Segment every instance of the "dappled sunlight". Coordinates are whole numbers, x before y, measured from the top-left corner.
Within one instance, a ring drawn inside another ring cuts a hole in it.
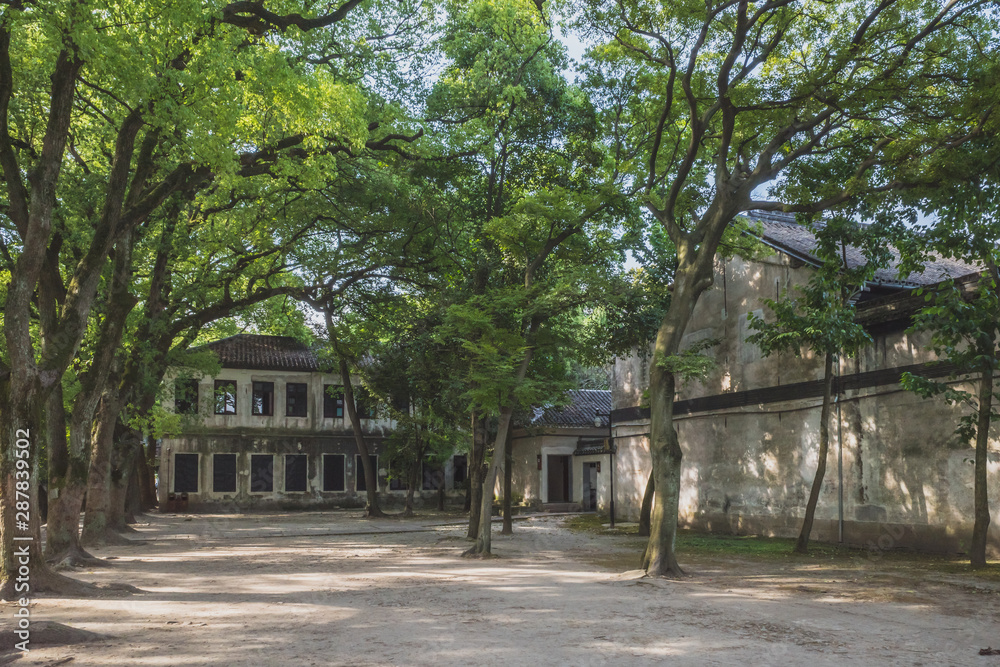
[[[102,556],[115,556],[114,568],[77,573],[89,581],[129,580],[146,592],[128,597],[87,600],[40,599],[36,615],[112,637],[103,644],[41,648],[31,656],[52,661],[70,651],[85,665],[188,665],[200,667],[275,664],[314,665],[341,664],[536,665],[540,655],[553,664],[644,664],[667,659],[699,664],[710,658],[728,664],[753,656],[780,656],[780,662],[798,664],[866,658],[871,650],[904,641],[891,634],[904,626],[928,637],[919,640],[930,657],[947,638],[933,633],[957,625],[941,612],[948,599],[926,585],[896,584],[871,559],[789,558],[772,561],[722,553],[680,556],[691,576],[679,581],[631,577],[644,539],[575,533],[562,526],[562,519],[542,517],[516,523],[513,536],[494,535],[495,560],[461,559],[465,526],[406,532],[256,539],[241,536],[249,523],[221,537],[200,541],[164,539],[138,545],[102,549]],[[971,637],[987,636],[987,630],[973,628]],[[852,644],[842,642],[841,633],[850,633]],[[684,473],[697,482],[697,468]]]

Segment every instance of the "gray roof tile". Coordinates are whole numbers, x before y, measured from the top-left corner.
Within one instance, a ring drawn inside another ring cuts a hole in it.
[[[209,343],[203,347],[215,352],[224,368],[263,370],[316,372],[320,369],[317,358],[307,345],[292,337],[246,334],[242,334]]]
[[[531,426],[561,426],[594,427],[595,411],[607,415],[611,409],[611,392],[607,390],[570,390],[566,395],[570,402],[565,407],[545,407],[535,408]],[[602,423],[607,426],[607,418],[603,417]]]
[[[781,213],[765,212],[751,212],[747,217],[763,224],[763,242],[772,247],[810,263],[817,264],[819,260],[811,253],[816,245],[815,235],[810,227],[797,224],[794,215]],[[899,277],[896,263],[887,268],[877,270],[871,283],[912,287],[935,284],[947,279],[965,276],[979,271],[975,266],[955,260],[939,257],[927,264],[922,272],[911,274],[903,277]],[[866,260],[861,250],[850,245],[846,249],[847,266],[852,269],[863,266]]]

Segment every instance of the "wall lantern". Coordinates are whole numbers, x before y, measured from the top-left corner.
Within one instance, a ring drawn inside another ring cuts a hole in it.
[[[542,469],[542,455],[538,453],[537,458],[537,468],[540,472]]]
[[[599,473],[601,472],[601,463],[599,462],[597,462],[596,467],[596,472]]]

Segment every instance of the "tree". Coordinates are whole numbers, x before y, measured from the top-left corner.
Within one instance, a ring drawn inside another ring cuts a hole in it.
[[[997,52],[988,45],[996,33],[996,15],[985,1],[845,2],[717,0],[663,3],[632,0],[612,4],[579,0],[578,27],[595,43],[587,70],[589,85],[617,122],[609,140],[627,160],[619,161],[642,190],[644,206],[676,247],[677,263],[670,306],[657,331],[650,381],[652,475],[655,481],[651,536],[643,564],[649,576],[681,575],[674,550],[682,452],[672,421],[677,376],[671,369],[690,318],[701,294],[713,284],[713,261],[724,234],[742,212],[758,209],[814,213],[936,180],[928,168],[940,154],[982,133],[981,123],[997,101],[984,93],[982,75]],[[770,183],[769,199],[760,199],[760,191]]]
[[[920,290],[928,304],[915,315],[910,331],[929,332],[931,349],[940,357],[954,364],[957,370],[948,383],[906,373],[902,379],[903,387],[926,398],[940,396],[951,404],[964,406],[968,412],[960,420],[955,432],[960,439],[974,445],[974,522],[969,551],[971,567],[985,568],[990,515],[988,493],[989,432],[992,423],[1000,419],[995,375],[1000,365],[1000,219],[997,212],[1000,205],[1000,147],[993,134],[991,139],[967,146],[951,173],[946,191],[923,193],[925,207],[938,213],[933,223],[923,227],[911,249],[910,261],[917,265],[931,252],[981,267],[983,271]],[[973,385],[974,392],[954,382],[959,379]]]
[[[907,373],[902,378],[903,387],[925,398],[940,396],[951,404],[965,406],[969,413],[961,418],[955,433],[962,441],[974,443],[974,523],[969,551],[971,567],[980,568],[986,566],[986,551],[990,514],[988,501],[987,468],[990,424],[1000,419],[1000,412],[995,408],[996,393],[994,375],[1000,363],[1000,276],[994,263],[984,275],[972,283],[956,280],[948,280],[936,290],[927,292],[931,303],[920,311],[915,318],[913,330],[931,331],[930,347],[938,355],[956,365],[959,370],[951,379],[952,383],[937,381]],[[968,377],[977,390],[972,392],[952,384],[960,375]]]
[[[596,294],[596,274],[606,270],[609,253],[620,254],[610,210],[623,200],[608,195],[607,181],[616,177],[597,138],[593,108],[578,88],[568,85],[559,69],[565,66],[564,49],[554,40],[545,7],[521,0],[451,4],[442,49],[449,63],[428,99],[429,119],[445,128],[456,126],[448,141],[453,153],[466,156],[451,192],[467,214],[462,230],[469,250],[462,251],[453,271],[456,289],[441,334],[447,340],[460,342],[468,362],[466,400],[473,418],[472,484],[484,490],[470,520],[470,536],[479,529],[474,555],[490,553],[490,517],[497,474],[503,457],[502,451],[515,409],[540,398],[541,377],[530,376],[535,358],[561,312],[566,314]],[[497,418],[492,463],[481,480],[480,451],[487,449],[482,421]]]
[[[747,340],[759,346],[765,355],[788,352],[800,355],[806,350],[824,358],[823,383],[824,388],[820,419],[818,463],[811,487],[801,528],[794,550],[799,553],[807,553],[816,508],[825,473],[829,446],[829,431],[835,363],[845,355],[850,356],[872,339],[863,327],[855,322],[855,300],[860,289],[889,258],[888,248],[883,242],[883,233],[877,228],[860,227],[850,219],[834,218],[814,228],[817,241],[813,254],[822,262],[796,298],[786,292],[779,300],[763,299],[764,303],[773,312],[773,319],[765,319],[749,313],[750,328],[758,331]],[[844,249],[848,244],[863,248],[869,262],[853,269],[845,264]]]
[[[422,474],[425,465],[436,466],[443,464],[469,435],[461,425],[464,406],[459,399],[461,388],[455,380],[454,351],[434,340],[433,332],[440,315],[440,307],[426,311],[430,304],[406,297],[397,300],[398,304],[388,321],[392,324],[388,337],[371,351],[375,359],[363,371],[368,386],[378,398],[395,424],[393,431],[385,441],[385,453],[391,462],[390,473],[401,477],[406,487],[403,516],[412,516],[414,493],[425,481]],[[439,500],[443,500],[445,480],[442,474],[434,482],[439,493]]]
[[[126,235],[144,233],[143,224],[172,197],[190,197],[210,183],[224,187],[243,178],[266,176],[291,181],[320,177],[335,161],[335,155],[372,141],[390,143],[393,135],[363,122],[364,104],[355,87],[309,65],[301,54],[303,43],[313,48],[361,3],[350,0],[324,14],[309,11],[308,3],[286,3],[287,14],[269,11],[261,4],[238,2],[220,5],[216,12],[197,2],[116,4],[116,20],[108,20],[104,5],[45,1],[5,3],[0,21],[0,162],[5,182],[3,256],[10,272],[4,307],[5,350],[0,370],[0,412],[4,426],[0,465],[0,527],[0,589],[5,599],[12,595],[16,441],[27,432],[37,448],[44,431],[42,410],[79,349],[111,249]],[[31,512],[33,590],[78,586],[51,573],[41,559],[36,510]],[[77,238],[82,252],[72,259],[64,293],[48,284],[65,238]],[[62,206],[85,213],[77,218],[62,218]],[[33,337],[36,299],[41,332]]]

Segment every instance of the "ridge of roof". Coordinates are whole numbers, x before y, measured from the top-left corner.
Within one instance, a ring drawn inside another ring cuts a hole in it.
[[[214,352],[218,357],[223,368],[259,370],[318,372],[319,368],[318,359],[312,350],[304,343],[292,337],[254,334],[239,334],[208,343],[200,347]]]

